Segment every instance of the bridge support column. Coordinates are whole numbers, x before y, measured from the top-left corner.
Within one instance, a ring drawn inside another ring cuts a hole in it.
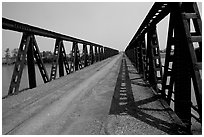
[[[98,47],[98,61],[101,61],[101,47]]]
[[[107,47],[104,47],[104,57],[105,59],[108,58],[108,52],[107,54],[108,50],[107,52]]]
[[[136,68],[139,74],[139,50],[138,45],[136,48],[135,46],[135,50],[136,60]]]
[[[87,61],[88,57],[87,46],[86,44],[83,44],[83,57],[84,63],[84,67],[88,66],[88,62]]]
[[[142,55],[142,46],[141,48],[142,43],[143,42],[139,41],[137,47],[138,52],[137,50],[138,54],[138,61],[139,65],[138,70],[140,71],[137,71],[141,74],[143,74],[143,70],[144,72],[143,68]]]
[[[132,60],[134,61],[132,61],[136,69],[137,69],[137,61],[136,63],[137,58],[135,57],[137,57],[136,53],[137,55],[136,48],[135,46],[134,48],[129,51],[132,51],[132,57],[133,55],[132,59],[133,58]]]
[[[29,86],[30,89],[33,88],[37,87],[36,86],[36,81],[35,66],[34,58],[33,43],[33,38],[31,35],[31,37],[28,48],[27,55],[27,60],[28,72]]]
[[[191,116],[191,78],[189,62],[189,57],[188,55],[185,47],[183,47],[187,45],[181,41],[177,44],[176,43],[175,54],[175,68],[176,66],[174,73],[175,71],[175,111],[180,118],[181,118],[183,122],[189,126],[190,126]]]
[[[147,33],[147,54],[149,69],[149,74],[148,79],[150,83],[155,91],[163,96],[164,93],[161,92],[162,74],[162,68],[160,56],[160,53],[158,40],[156,26],[152,26],[151,30]]]
[[[142,71],[141,72],[143,76],[143,79],[146,80],[147,71],[146,70],[146,51],[145,38],[145,34],[141,39],[140,44],[139,42],[140,50],[140,60],[141,64],[140,67]]]
[[[58,60],[59,68],[59,77],[60,77],[64,76],[64,72],[63,59],[62,49],[61,45],[62,41],[60,43],[59,56],[59,62]]]
[[[98,60],[98,48],[99,47],[95,46],[95,62],[99,61]]]
[[[73,42],[73,51],[74,49],[73,54],[73,59],[74,69],[76,72],[79,68],[79,56],[80,58],[78,46],[77,42]]]
[[[104,60],[104,47],[101,47],[101,60]]]
[[[93,64],[94,62],[94,58],[93,47],[94,46],[90,45],[90,63]]]
[[[102,60],[100,59],[101,55],[100,57],[101,53],[101,47],[98,46],[98,56],[97,54],[98,61]]]
[[[191,62],[190,55],[187,47],[188,43],[187,43],[184,30],[182,29],[183,27],[181,18],[179,18],[179,12],[177,12],[177,13],[175,16],[175,29],[174,33],[176,41],[175,46],[175,54],[174,58],[175,68],[174,74],[175,72],[175,97],[174,95],[175,101],[175,111],[176,113],[179,117],[187,126],[190,131],[191,123]],[[176,8],[175,11],[177,10]]]

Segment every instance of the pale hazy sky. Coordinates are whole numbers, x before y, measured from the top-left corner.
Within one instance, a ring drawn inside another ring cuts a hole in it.
[[[55,3],[57,2],[47,3],[38,2],[34,3],[28,2],[29,3],[16,2],[18,3],[10,2],[2,2],[2,16],[6,18],[29,24],[35,26],[64,34],[110,47],[120,50],[124,50],[134,35],[149,11],[153,4],[153,2],[119,2],[109,3],[105,2],[101,3],[96,3],[86,2],[84,3],[80,2],[76,3],[68,2]],[[8,47],[11,49],[19,47],[20,40],[22,35],[21,33],[4,30],[2,32],[2,50]],[[158,31],[160,42],[160,48],[164,50],[166,43],[165,41],[167,36],[166,34],[168,27],[168,18],[167,18],[158,25]],[[41,37],[37,37],[37,42],[40,50],[47,50],[54,51],[54,40]],[[71,49],[70,44],[65,43],[65,48]]]

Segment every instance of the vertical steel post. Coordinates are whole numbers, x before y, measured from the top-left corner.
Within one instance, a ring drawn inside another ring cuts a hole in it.
[[[77,42],[73,42],[74,50],[74,67],[76,72],[79,68],[79,61],[77,51],[78,53],[78,46]]]
[[[100,59],[101,55],[101,47],[98,47],[98,61],[101,61],[101,57]]]
[[[101,60],[105,59],[104,58],[104,47],[101,47]]]
[[[137,72],[139,73],[139,49],[138,49],[138,46],[136,46],[136,50],[135,50],[136,51],[136,70],[137,70]],[[138,44],[137,44],[138,45]]]
[[[161,63],[160,54],[159,45],[157,35],[156,26],[152,26],[151,30],[147,33],[147,53],[149,69],[148,72],[149,74],[148,79],[153,88],[157,93],[162,94],[164,94],[161,91],[162,76],[162,67]]]
[[[98,49],[96,45],[95,47],[95,62],[99,61],[98,60]]]
[[[84,67],[88,66],[88,62],[87,61],[88,57],[87,46],[86,44],[83,44],[83,57],[84,63]]]
[[[71,60],[71,64],[70,71],[73,72],[74,72],[74,52],[75,50],[74,45],[74,41],[72,45],[71,55],[71,59],[70,62]]]
[[[182,27],[179,22],[179,24],[176,25],[175,33],[175,37],[177,40],[176,44],[175,45],[175,61],[174,59],[175,67],[175,72],[174,70],[175,76],[175,100],[174,106],[175,104],[175,111],[176,113],[183,122],[189,127],[191,122],[191,82],[190,65],[189,60],[190,62],[189,55],[189,54],[186,47],[184,47],[188,45],[187,44],[183,39],[183,33],[179,32],[181,31],[180,28]],[[178,22],[178,20],[175,21]]]
[[[94,46],[90,45],[90,59],[92,61],[90,61],[92,65],[94,62],[94,58],[93,47]]]
[[[136,49],[136,47],[134,47],[130,50],[134,50],[132,51],[133,53],[133,63],[135,67],[136,69],[137,67],[137,61],[136,63],[137,59],[137,55],[135,54],[137,54]]]
[[[58,60],[59,68],[59,77],[60,77],[64,76],[64,72],[63,59],[63,53],[62,49],[63,51],[62,46],[62,40],[58,43],[60,44],[59,55],[59,62]]]
[[[98,47],[98,61],[101,61],[101,47]]]
[[[27,60],[28,72],[29,86],[30,90],[31,88],[35,88],[36,86],[36,81],[35,66],[34,57],[33,53],[34,55],[33,48],[33,37],[31,37],[30,42],[28,47],[27,56]]]
[[[107,49],[108,48],[104,47],[104,57],[106,60],[107,56]]]
[[[197,62],[195,52],[193,47],[193,43],[190,30],[189,23],[189,19],[194,16],[191,16],[194,14],[186,14],[190,8],[191,11],[191,6],[189,6],[193,3],[184,3],[182,6],[180,2],[180,4],[175,5],[175,9],[174,9],[177,13],[176,19],[175,24],[176,22],[175,29],[175,37],[177,40],[175,47],[175,67],[176,69],[175,74],[176,72],[175,79],[175,111],[179,117],[187,126],[190,131],[191,125],[191,79],[192,75],[194,78],[195,74],[194,66],[196,62]],[[194,18],[199,17],[198,13]],[[195,82],[202,82],[200,81],[192,80]],[[192,11],[189,12],[192,13]],[[184,5],[187,4],[186,6]],[[196,86],[198,85],[193,85]]]
[[[141,39],[140,47],[141,49],[140,48],[141,52],[140,50],[141,54],[142,66],[141,65],[143,72],[142,70],[143,79],[146,80],[146,72],[147,74],[146,69],[146,52],[145,39],[145,34]]]
[[[137,46],[138,50],[139,64],[139,73],[142,74],[143,74],[143,70],[144,72],[143,68],[143,64],[142,57],[143,59],[142,54],[142,48],[141,44],[142,46],[142,42],[143,41],[139,40],[138,44],[138,48]]]
[[[180,16],[182,19],[182,26],[184,26],[184,32],[186,43],[188,43],[187,49],[189,52],[191,68],[191,75],[193,83],[194,90],[196,98],[198,108],[199,118],[202,124],[202,80],[200,72],[202,69],[202,57],[201,59],[202,53],[202,23],[198,8],[196,3],[195,2],[191,2],[187,3],[184,2],[180,5],[182,10]],[[195,32],[192,32],[190,28],[193,26],[195,30]],[[198,48],[195,48],[194,45],[196,43],[198,44]],[[191,19],[193,23],[191,24],[190,25],[190,21]],[[197,50],[200,50],[200,52],[195,51]]]

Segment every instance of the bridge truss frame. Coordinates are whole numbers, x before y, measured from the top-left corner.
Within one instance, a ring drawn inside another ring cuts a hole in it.
[[[136,33],[130,42],[125,51],[126,54],[135,66],[138,72],[143,78],[154,90],[159,95],[170,105],[173,100],[174,104],[174,111],[184,123],[190,132],[191,126],[191,119],[192,117],[202,124],[202,83],[200,71],[202,70],[202,23],[200,15],[198,9],[197,4],[193,2],[169,2],[171,3],[156,2],[152,7],[148,14],[144,20]],[[167,41],[165,63],[164,67],[161,64],[161,60],[158,40],[157,31],[157,24],[169,14],[170,14],[168,36]],[[193,85],[197,106],[192,105],[191,98],[191,86]],[[196,116],[192,113],[192,109],[198,113],[198,116]],[[195,28],[192,32],[191,27]]]
[[[37,64],[44,82],[45,83],[49,82],[56,79],[57,69],[59,67],[59,77],[64,76],[64,67],[67,75],[71,73],[84,68],[94,63],[105,59],[115,55],[119,53],[119,51],[115,49],[107,47],[87,41],[72,37],[68,36],[62,34],[47,30],[36,27],[11,20],[10,19],[2,18],[2,28],[6,30],[10,30],[19,32],[23,34],[19,48],[12,76],[8,93],[8,97],[9,96],[20,93],[19,88],[22,75],[23,69],[26,63],[26,58],[27,60],[28,71],[29,87],[30,89],[37,86],[36,82],[35,69],[35,63]],[[35,38],[35,35],[45,37],[52,38],[56,40],[54,50],[54,54],[51,71],[49,78],[48,73],[45,67],[39,50],[37,42]],[[67,59],[66,53],[63,41],[68,41],[73,43],[71,53],[71,59]],[[78,45],[82,43],[83,47],[82,54],[80,54]],[[87,49],[88,44],[90,46],[89,53]]]

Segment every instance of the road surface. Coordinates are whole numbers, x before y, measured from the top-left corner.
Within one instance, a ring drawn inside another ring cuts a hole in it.
[[[2,134],[29,135],[36,135],[40,134],[51,135],[67,134],[72,135],[76,134],[78,135],[93,134],[97,135],[118,134],[167,134],[186,134],[184,126],[178,118],[165,104],[159,97],[152,92],[151,88],[143,82],[141,78],[136,72],[129,60],[121,54],[94,64],[79,71],[42,85],[38,87],[7,98],[2,100]]]

